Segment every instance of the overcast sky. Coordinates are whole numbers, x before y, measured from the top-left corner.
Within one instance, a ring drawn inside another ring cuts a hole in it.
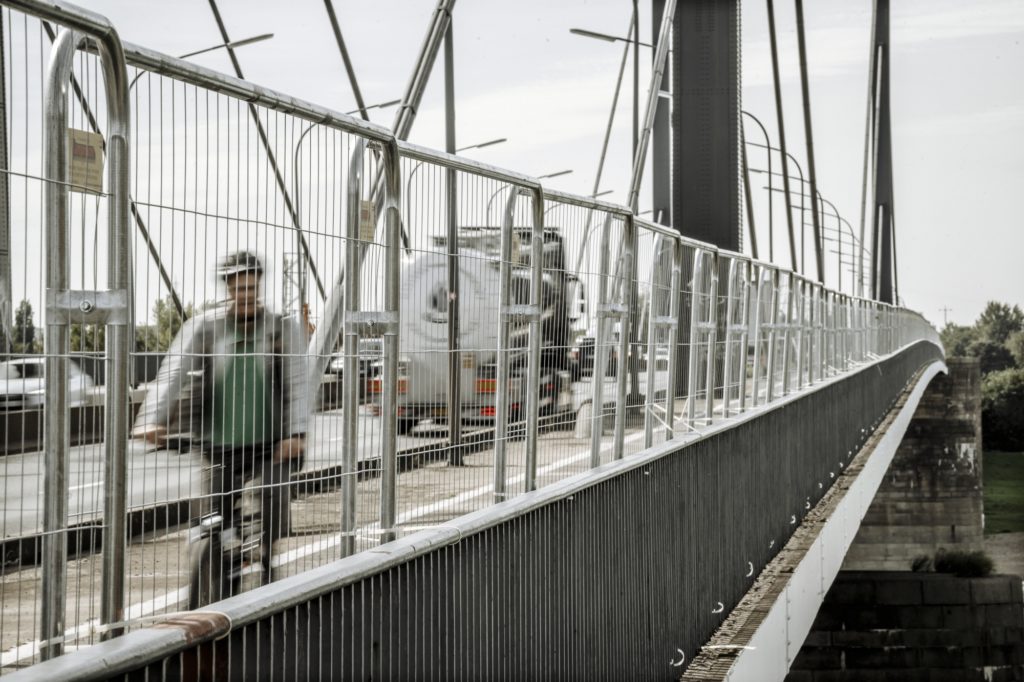
[[[892,57],[895,181],[900,293],[907,303],[941,325],[944,306],[956,322],[972,322],[990,298],[1024,305],[1024,221],[1020,202],[1024,183],[1024,3],[1019,0],[900,0],[893,2]],[[467,154],[489,163],[537,175],[570,168],[575,172],[552,181],[554,187],[582,194],[591,193],[622,46],[569,34],[574,25],[621,36],[629,23],[631,3],[624,0],[519,1],[462,0],[454,7],[458,146],[506,136],[508,143]],[[817,0],[805,4],[816,157],[821,191],[856,228],[859,224],[871,0]],[[237,50],[247,79],[341,111],[356,107],[321,1],[221,0],[220,8],[233,40],[273,31],[274,39]],[[436,3],[431,0],[334,1],[367,104],[401,97]],[[221,42],[206,0],[87,0],[82,4],[111,18],[125,40],[175,55]],[[743,107],[763,120],[777,141],[764,2],[743,1]],[[788,142],[796,158],[805,160],[792,3],[778,2]],[[601,189],[615,190],[608,200],[624,202],[630,167],[629,89],[627,80]],[[436,148],[444,145],[440,60],[410,139]],[[194,58],[197,63],[230,72],[227,54],[216,52]],[[642,39],[650,40],[650,6],[640,3]],[[394,109],[374,112],[374,121],[390,126]],[[642,98],[650,75],[641,68]],[[639,208],[651,205],[646,187]]]

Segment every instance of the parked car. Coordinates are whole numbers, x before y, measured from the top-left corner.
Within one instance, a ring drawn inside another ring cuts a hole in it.
[[[0,410],[15,410],[39,408],[46,404],[45,385],[45,357],[32,357],[0,362]],[[94,387],[94,381],[73,361],[68,362],[68,405],[73,407],[85,405],[89,390]]]

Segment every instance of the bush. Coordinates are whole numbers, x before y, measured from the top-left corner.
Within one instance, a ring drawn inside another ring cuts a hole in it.
[[[990,373],[982,379],[982,419],[985,447],[992,450],[1015,451],[1024,450],[1024,368],[1016,368]]]
[[[939,573],[949,573],[959,577],[984,577],[990,575],[994,569],[994,564],[992,560],[984,551],[946,550],[941,549],[935,554],[934,566],[935,571]]]

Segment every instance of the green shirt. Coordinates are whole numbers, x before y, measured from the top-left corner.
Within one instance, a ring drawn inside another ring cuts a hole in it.
[[[256,344],[253,335],[244,336],[236,331],[233,355],[224,361],[215,373],[212,398],[211,431],[211,443],[218,446],[237,446],[266,442],[271,436],[272,403],[264,359],[256,353]]]

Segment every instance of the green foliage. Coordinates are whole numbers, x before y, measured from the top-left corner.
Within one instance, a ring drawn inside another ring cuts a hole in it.
[[[1018,306],[1010,306],[1006,304],[990,301],[978,319],[976,326],[983,337],[988,339],[998,344],[1004,344],[1013,333],[1024,330],[1024,314]]]
[[[989,339],[984,338],[975,341],[969,346],[967,355],[979,358],[982,376],[1008,369],[1013,368],[1015,364],[1013,355],[1006,346]]]
[[[1010,335],[1005,344],[1014,359],[1016,366],[1020,367],[1024,367],[1024,331],[1018,331]]]
[[[36,354],[42,352],[42,339],[37,337],[37,331],[33,319],[33,309],[28,300],[22,300],[15,312],[12,351],[17,354]]]
[[[977,330],[972,326],[965,326],[949,323],[940,331],[940,339],[946,351],[947,356],[953,357],[970,356],[970,346],[978,339]]]
[[[1024,532],[1024,452],[1002,452],[987,450],[983,454],[985,530],[986,535],[1007,532]]]
[[[979,358],[982,380],[982,416],[983,438],[986,449],[1016,451],[1024,450],[1024,313],[1019,306],[990,301],[973,326],[947,324],[940,335],[948,357],[965,356]],[[986,471],[986,486],[991,473]]]
[[[1004,450],[1017,451],[1024,450],[1024,368],[1014,368],[990,373],[982,378],[982,415],[983,437],[986,446],[996,450]]]
[[[194,305],[185,306],[185,317],[181,316],[175,306],[172,298],[168,296],[155,302],[152,314],[156,324],[136,327],[136,347],[137,351],[154,352],[162,352],[167,350],[180,329],[185,319],[189,318],[195,313]]]
[[[948,550],[940,549],[936,554],[934,560],[934,570],[939,573],[950,573],[959,577],[982,577],[990,575],[994,569],[994,562],[984,551]]]
[[[70,349],[74,352],[99,353],[104,351],[105,347],[105,325],[84,324],[72,324],[70,327]]]

